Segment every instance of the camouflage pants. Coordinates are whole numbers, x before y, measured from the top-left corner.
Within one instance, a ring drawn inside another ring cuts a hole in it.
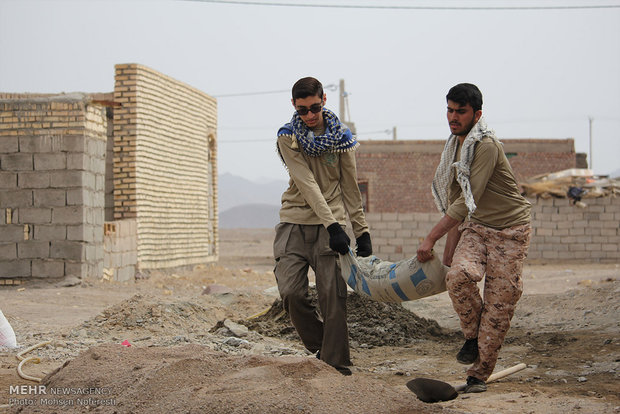
[[[461,225],[459,229],[462,233],[454,255],[452,265],[446,276],[446,285],[454,308],[460,319],[461,328],[466,339],[478,338],[479,357],[467,371],[467,375],[486,380],[494,370],[499,351],[509,328],[516,304],[522,293],[522,269],[529,245],[531,228],[529,224],[516,226],[500,230],[496,230],[477,223],[467,222]],[[484,297],[482,299],[477,284],[484,277]]]

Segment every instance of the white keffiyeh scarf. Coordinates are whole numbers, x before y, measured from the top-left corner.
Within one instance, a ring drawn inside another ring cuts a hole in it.
[[[474,156],[475,145],[485,137],[497,140],[493,130],[488,129],[486,122],[482,116],[465,138],[461,150],[460,161],[454,162],[457,146],[458,148],[458,137],[454,135],[449,136],[441,156],[440,162],[435,173],[432,185],[432,193],[437,207],[444,215],[448,207],[448,192],[450,184],[454,178],[454,170],[456,170],[456,179],[462,189],[469,216],[473,214],[476,209],[476,205],[471,191],[470,178],[470,169]]]

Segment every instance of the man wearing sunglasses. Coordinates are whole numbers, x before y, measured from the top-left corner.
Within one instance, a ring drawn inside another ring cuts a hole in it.
[[[522,197],[514,175],[501,144],[482,116],[482,94],[474,84],[464,83],[450,89],[447,96],[447,117],[451,133],[445,146],[433,180],[432,191],[437,207],[445,215],[430,232],[416,251],[420,263],[429,260],[433,255],[432,249],[436,241],[447,234],[446,244],[443,255],[443,263],[451,268],[446,275],[446,285],[466,341],[456,357],[457,361],[471,366],[467,371],[467,385],[463,392],[486,392],[486,381],[494,369],[500,348],[510,325],[510,321],[522,292],[521,274],[530,239],[530,203]],[[483,299],[476,284],[485,277]]]
[[[284,309],[289,313],[291,321],[306,348],[345,375],[350,375],[350,356],[346,315],[347,286],[340,274],[338,254],[348,254],[350,239],[344,229],[347,214],[357,243],[357,256],[369,256],[372,252],[371,240],[363,209],[361,195],[358,187],[354,149],[359,145],[348,128],[342,124],[333,112],[325,108],[326,98],[321,84],[316,78],[306,77],[297,81],[292,88],[292,103],[295,110],[292,120],[278,130],[277,151],[290,175],[289,186],[282,196],[282,204],[274,242],[275,274]],[[308,295],[308,272],[310,266],[315,274],[319,313]]]

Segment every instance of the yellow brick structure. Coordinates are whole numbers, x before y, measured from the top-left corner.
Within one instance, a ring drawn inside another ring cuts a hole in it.
[[[114,150],[114,220],[135,219],[137,231],[137,267],[143,269],[173,267],[217,260],[218,232],[217,205],[217,148],[216,144],[217,106],[215,98],[145,66],[137,64],[120,64],[115,66],[114,104],[121,105],[114,108],[113,124]]]
[[[165,268],[215,261],[218,257],[216,100],[203,92],[142,65],[123,64],[115,66],[115,88],[113,93],[36,94],[0,93],[0,283],[11,284],[30,278],[58,279],[67,277],[130,280],[142,269]]]

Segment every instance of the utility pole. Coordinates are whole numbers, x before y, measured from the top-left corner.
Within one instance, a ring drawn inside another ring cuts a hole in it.
[[[340,79],[339,84],[339,117],[342,122],[346,122],[345,113],[345,95],[346,93],[344,79]]]
[[[590,116],[589,119],[589,167],[592,171],[593,169],[593,141],[592,132],[593,122],[594,118]]]
[[[356,135],[356,129],[354,123],[350,119],[350,113],[348,105],[348,93],[345,88],[345,84],[344,79],[340,79],[339,84],[339,119],[348,126],[352,133]]]
[[[393,140],[397,140],[397,128],[398,127],[394,126],[392,132]]]

